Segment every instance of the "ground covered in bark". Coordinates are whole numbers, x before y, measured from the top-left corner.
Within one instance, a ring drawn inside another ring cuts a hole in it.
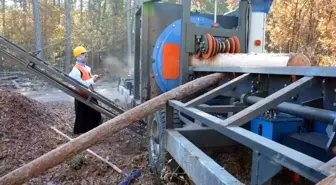
[[[41,103],[30,99],[18,93],[0,89],[0,177],[17,168],[37,158],[67,141],[64,137],[62,137],[49,127],[53,126],[74,139],[72,132],[73,124],[75,117],[73,102],[69,101],[59,102],[51,102]],[[161,181],[150,175],[147,165],[147,148],[146,127],[137,123],[136,125],[123,130],[116,134],[112,135],[90,149],[108,160],[127,172],[131,172],[134,169],[141,169],[142,175],[134,184],[142,185],[169,184],[176,184],[170,182],[171,180],[180,182],[178,184],[191,184],[188,178],[179,167],[171,169],[167,167],[167,172]],[[26,184],[35,185],[43,184],[50,185],[66,185],[70,184],[79,185],[95,185],[93,184],[106,185],[117,184],[124,178],[106,164],[86,152],[82,152],[74,157],[32,179]],[[224,147],[220,152],[206,152],[212,157],[229,172],[243,183],[248,185],[251,177],[252,154],[250,149],[240,146]],[[275,185],[294,185],[284,173],[280,173],[273,181]],[[297,184],[305,185],[312,184],[304,180]],[[105,121],[108,119],[103,116]]]
[[[71,131],[74,120],[74,111],[72,102],[51,102],[43,104],[27,98],[25,96],[5,90],[0,90],[0,177],[11,171],[31,161],[53,149],[67,141],[64,137],[59,135],[49,127],[53,126],[60,130],[64,133],[73,138]],[[159,184],[148,172],[147,165],[147,159],[146,136],[142,135],[144,127],[138,126],[131,129],[125,129],[91,148],[95,152],[99,155],[105,158],[127,172],[131,172],[133,168],[142,170],[142,175],[134,184]],[[92,156],[86,152],[82,153],[47,171],[38,177],[31,179],[28,184],[46,184],[50,185],[73,184],[103,184],[117,184],[124,178],[103,162]]]

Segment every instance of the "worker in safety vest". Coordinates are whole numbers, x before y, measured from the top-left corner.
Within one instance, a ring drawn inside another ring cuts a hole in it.
[[[91,75],[91,68],[88,66],[86,64],[88,60],[87,50],[83,47],[79,46],[74,49],[73,54],[76,59],[76,63],[73,68],[69,75],[71,77],[81,83],[88,88],[93,89],[93,84],[102,77],[99,75]],[[100,124],[102,119],[100,113],[76,99],[75,100],[75,112],[76,116],[75,121],[73,133],[78,134],[84,133],[96,127]],[[91,100],[97,103],[96,98]]]

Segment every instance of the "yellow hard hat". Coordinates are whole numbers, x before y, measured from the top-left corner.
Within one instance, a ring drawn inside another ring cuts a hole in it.
[[[75,48],[73,52],[74,57],[76,57],[82,54],[87,52],[87,50],[83,47],[81,46],[79,46]]]

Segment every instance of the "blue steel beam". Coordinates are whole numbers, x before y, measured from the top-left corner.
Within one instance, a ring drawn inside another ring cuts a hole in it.
[[[267,14],[268,12],[269,14],[269,11],[272,5],[273,0],[251,0],[252,13],[253,12],[262,12]]]

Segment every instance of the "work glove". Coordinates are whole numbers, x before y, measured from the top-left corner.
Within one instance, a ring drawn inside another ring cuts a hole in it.
[[[94,82],[99,81],[97,80],[101,79],[102,75],[101,74],[99,75],[93,75]]]

